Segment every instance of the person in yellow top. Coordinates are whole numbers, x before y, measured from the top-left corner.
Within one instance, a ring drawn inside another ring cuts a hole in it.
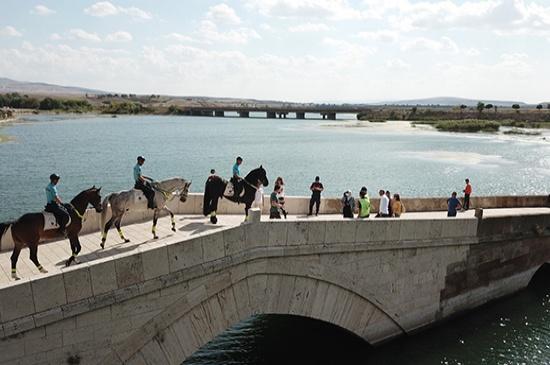
[[[367,218],[369,218],[370,214],[371,205],[370,200],[367,194],[367,189],[366,187],[362,187],[360,191],[360,197],[358,200],[358,218],[362,219]]]
[[[394,194],[392,201],[392,210],[395,217],[399,218],[406,210],[404,205],[400,199],[400,195],[398,194]]]

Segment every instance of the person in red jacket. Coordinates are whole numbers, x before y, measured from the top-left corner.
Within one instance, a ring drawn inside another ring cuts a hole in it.
[[[468,178],[466,178],[465,181],[466,185],[464,191],[463,189],[464,195],[463,208],[466,212],[469,209],[470,205],[470,196],[472,193],[472,187]]]

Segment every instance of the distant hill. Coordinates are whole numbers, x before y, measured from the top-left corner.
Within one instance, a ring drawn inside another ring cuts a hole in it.
[[[454,97],[432,97],[434,98],[415,99],[409,100],[391,101],[385,102],[375,103],[375,105],[400,105],[417,106],[415,105],[424,106],[429,105],[452,106],[457,106],[463,104],[469,106],[476,106],[480,100],[486,104],[492,104],[497,106],[501,106],[510,107],[514,104],[518,104],[522,106],[528,105],[526,103],[517,101],[488,100],[481,99],[470,99]]]
[[[4,93],[15,92],[23,94],[59,95],[83,95],[87,93],[90,94],[101,94],[106,93],[103,91],[79,87],[67,86],[63,86],[45,83],[16,81],[11,79],[0,77],[0,93]]]

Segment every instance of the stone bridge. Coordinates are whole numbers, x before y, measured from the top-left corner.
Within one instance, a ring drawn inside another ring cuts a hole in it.
[[[87,364],[179,364],[201,347],[229,327],[255,314],[290,314],[308,317],[335,324],[374,344],[407,334],[525,287],[538,269],[550,259],[550,210],[545,197],[540,197],[540,207],[526,208],[488,209],[465,213],[454,219],[446,218],[444,212],[420,212],[407,214],[400,219],[343,220],[337,215],[327,215],[312,219],[293,217],[287,221],[261,221],[259,211],[253,211],[250,223],[200,230],[199,225],[209,226],[202,218],[194,235],[165,237],[155,242],[147,241],[114,255],[94,260],[69,268],[56,269],[49,275],[35,275],[19,282],[3,283],[0,288],[0,364],[82,363]]]

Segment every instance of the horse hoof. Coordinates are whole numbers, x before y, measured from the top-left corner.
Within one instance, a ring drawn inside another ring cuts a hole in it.
[[[124,243],[129,243],[130,241],[130,239],[126,239],[125,238]]]
[[[173,232],[176,232],[176,228],[174,226],[172,229]]]
[[[159,239],[159,237],[155,235],[153,238],[155,239]]]
[[[43,269],[38,270],[42,273],[48,273],[48,271],[47,270],[42,268]]]
[[[12,276],[13,279],[17,281],[18,280],[20,280],[20,277],[16,276]]]
[[[69,267],[71,264],[71,260],[70,259],[66,261],[65,266],[65,267]]]
[[[103,243],[100,244],[101,249],[104,249],[105,248],[105,244]]]
[[[213,224],[217,224],[218,220],[217,217],[213,216],[210,218],[210,222]]]

